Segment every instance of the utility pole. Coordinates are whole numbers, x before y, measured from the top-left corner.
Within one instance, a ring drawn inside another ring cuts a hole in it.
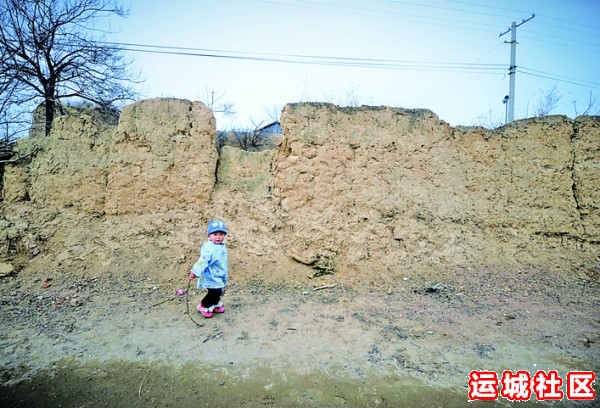
[[[517,43],[516,38],[516,28],[531,20],[536,16],[533,13],[529,19],[523,19],[521,23],[512,22],[511,27],[506,31],[500,34],[499,37],[500,37],[509,32],[511,32],[511,42],[505,41],[505,43],[511,43],[511,58],[509,70],[509,90],[507,110],[507,117],[506,122],[509,123],[514,120],[515,94],[516,60],[516,47]]]

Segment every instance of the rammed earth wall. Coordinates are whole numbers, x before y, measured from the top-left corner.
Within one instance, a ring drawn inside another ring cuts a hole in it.
[[[497,131],[487,131],[481,128],[460,129],[451,127],[430,111],[397,109],[388,107],[344,109],[330,105],[296,104],[286,106],[281,119],[285,137],[274,163],[273,194],[285,225],[290,247],[309,256],[323,251],[357,265],[389,268],[401,264],[427,263],[432,265],[465,264],[476,262],[549,261],[552,252],[558,258],[582,251],[595,252],[599,239],[598,189],[592,186],[599,185],[600,142],[599,118],[583,117],[574,121],[562,116],[518,121]]]
[[[3,192],[5,212],[10,208],[54,208],[87,215],[107,216],[105,228],[127,218],[133,223],[160,224],[161,233],[180,237],[161,241],[162,250],[195,244],[202,234],[195,231],[186,242],[186,231],[176,225],[197,217],[196,227],[215,215],[225,218],[232,226],[231,242],[241,269],[248,258],[267,267],[285,257],[308,265],[331,259],[337,271],[396,274],[416,268],[451,268],[479,264],[536,264],[574,268],[592,268],[597,265],[600,234],[600,117],[581,117],[574,120],[561,116],[517,121],[496,131],[473,128],[453,128],[429,111],[381,107],[340,108],[329,104],[287,104],[280,117],[285,139],[277,149],[253,154],[225,147],[219,159],[214,142],[216,127],[212,112],[202,103],[170,99],[138,101],[124,109],[117,128],[98,125],[89,116],[58,118],[52,137],[34,137],[18,141],[17,151],[24,155],[37,144],[42,149],[32,160],[6,166]],[[5,216],[0,242],[10,249],[25,234],[16,219]]]

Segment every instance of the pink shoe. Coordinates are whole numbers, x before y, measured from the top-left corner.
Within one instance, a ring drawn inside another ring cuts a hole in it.
[[[213,311],[215,313],[220,314],[225,312],[225,309],[222,303],[223,302],[220,302],[214,306]]]
[[[205,318],[211,318],[213,315],[212,311],[208,308],[206,308],[202,307],[201,303],[199,303],[196,308]]]

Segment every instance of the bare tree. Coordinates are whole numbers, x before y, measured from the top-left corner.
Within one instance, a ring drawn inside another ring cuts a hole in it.
[[[254,126],[254,128],[243,129],[233,130],[232,132],[240,148],[247,151],[256,151],[260,149],[260,147],[264,145],[264,135],[261,134],[259,130],[259,126]]]
[[[476,125],[492,130],[500,127],[504,125],[504,119],[503,115],[496,114],[490,109],[487,114],[479,116],[476,121]]]
[[[218,151],[220,152],[223,146],[234,146],[246,151],[256,152],[264,149],[268,142],[268,135],[261,133],[260,126],[253,123],[253,127],[245,128],[237,128],[226,131],[218,132],[216,140],[216,146]]]
[[[345,106],[350,107],[359,107],[360,105],[358,93],[355,87],[353,86],[348,90],[346,90],[346,97]]]
[[[537,107],[534,113],[534,117],[540,117],[550,115],[556,107],[558,103],[562,98],[562,95],[558,95],[557,88],[555,84],[553,87],[549,89],[538,103]]]
[[[593,91],[590,91],[589,96],[589,98],[586,105],[584,105],[584,109],[581,115],[596,115],[600,114],[600,109],[598,106],[597,100],[594,96],[592,92]],[[575,116],[579,115],[577,107],[577,101],[575,100],[571,103],[573,103]]]
[[[104,42],[106,31],[97,28],[96,20],[114,15],[125,17],[127,12],[112,0],[2,0],[0,6],[0,118],[5,139],[10,139],[23,120],[23,112],[31,115],[37,106],[44,105],[44,134],[49,135],[60,100],[74,99],[88,101],[101,108],[110,108],[115,102],[133,100],[136,94],[130,86],[138,79],[128,71],[131,63],[124,58],[121,47]],[[6,133],[12,128],[12,134]]]
[[[280,116],[282,111],[282,107],[274,104],[264,109],[269,120],[273,122],[279,122],[280,120]]]
[[[213,112],[217,113],[221,113],[227,116],[232,116],[236,114],[235,107],[233,103],[227,101],[223,101],[224,96],[225,92],[215,95],[215,91],[210,90],[205,85],[205,103]]]

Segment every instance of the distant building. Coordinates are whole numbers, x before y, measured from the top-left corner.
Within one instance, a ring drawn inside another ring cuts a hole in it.
[[[256,132],[259,136],[261,140],[262,150],[267,149],[271,149],[275,148],[281,144],[283,140],[282,128],[280,122],[276,121],[257,129]]]
[[[275,135],[281,135],[282,133],[282,129],[280,123],[276,121],[257,129],[256,131],[258,134]]]

